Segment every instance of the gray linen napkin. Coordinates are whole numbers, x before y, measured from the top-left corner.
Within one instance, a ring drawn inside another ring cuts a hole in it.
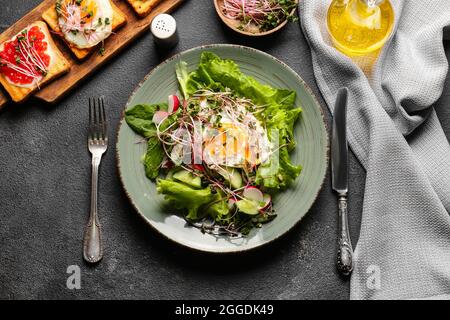
[[[326,13],[331,0],[301,0],[299,7],[302,28],[311,48],[315,77],[322,94],[332,113],[336,93],[341,86],[348,86],[350,93],[349,99],[348,132],[350,146],[367,172],[362,221],[359,240],[355,249],[355,267],[351,280],[351,299],[450,299],[450,147],[432,105],[441,97],[448,68],[448,63],[443,47],[443,35],[450,25],[450,9],[449,0],[392,0],[396,15],[395,33],[384,48],[370,73],[365,74],[356,63],[336,50],[331,44],[326,26]]]

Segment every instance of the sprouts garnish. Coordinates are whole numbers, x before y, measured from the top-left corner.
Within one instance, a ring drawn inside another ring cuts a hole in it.
[[[256,26],[261,33],[275,28],[288,19],[294,19],[292,12],[296,5],[296,1],[290,0],[223,0],[222,11],[227,18],[240,21],[239,30],[248,31],[252,29]]]

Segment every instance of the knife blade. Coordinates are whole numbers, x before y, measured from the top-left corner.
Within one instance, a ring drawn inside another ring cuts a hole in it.
[[[332,188],[339,194],[346,194],[348,191],[348,149],[346,128],[347,112],[348,88],[341,88],[338,92],[334,109],[332,136],[331,164],[332,170]]]
[[[331,163],[332,175],[332,189],[337,192],[338,196],[339,228],[337,263],[338,270],[344,275],[349,275],[353,269],[353,250],[350,237],[348,225],[347,199],[348,187],[348,157],[347,126],[347,118],[348,88],[342,88],[338,91],[334,110],[332,136]]]

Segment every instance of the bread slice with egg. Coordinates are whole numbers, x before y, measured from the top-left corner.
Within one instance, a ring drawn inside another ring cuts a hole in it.
[[[47,74],[39,82],[28,88],[17,86],[9,82],[3,74],[0,74],[0,82],[11,97],[14,102],[19,103],[25,101],[28,97],[51,81],[64,74],[69,72],[71,65],[56,46],[45,23],[41,21],[38,21],[31,24],[27,27],[21,30],[16,36],[26,29],[29,30],[35,26],[38,26],[45,36],[45,40],[47,43],[49,48],[52,52],[53,60],[49,67]],[[4,42],[0,46],[0,51],[3,50]],[[11,39],[15,39],[14,35]]]
[[[55,33],[60,33],[60,30],[58,22],[58,18],[55,6],[52,6],[44,12],[42,16],[43,19]],[[112,25],[112,31],[114,32],[127,23],[126,16],[111,0],[110,2],[113,10]],[[82,49],[78,48],[72,44],[68,42],[61,36],[67,44],[75,56],[80,60],[87,58],[98,46],[92,48]]]
[[[148,15],[162,0],[127,0],[130,5],[132,6],[135,11],[140,17],[144,17]]]

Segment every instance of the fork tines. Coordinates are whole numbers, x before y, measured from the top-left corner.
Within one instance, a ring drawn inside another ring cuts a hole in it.
[[[107,140],[107,123],[103,97],[97,99],[93,98],[89,98],[89,140]]]

